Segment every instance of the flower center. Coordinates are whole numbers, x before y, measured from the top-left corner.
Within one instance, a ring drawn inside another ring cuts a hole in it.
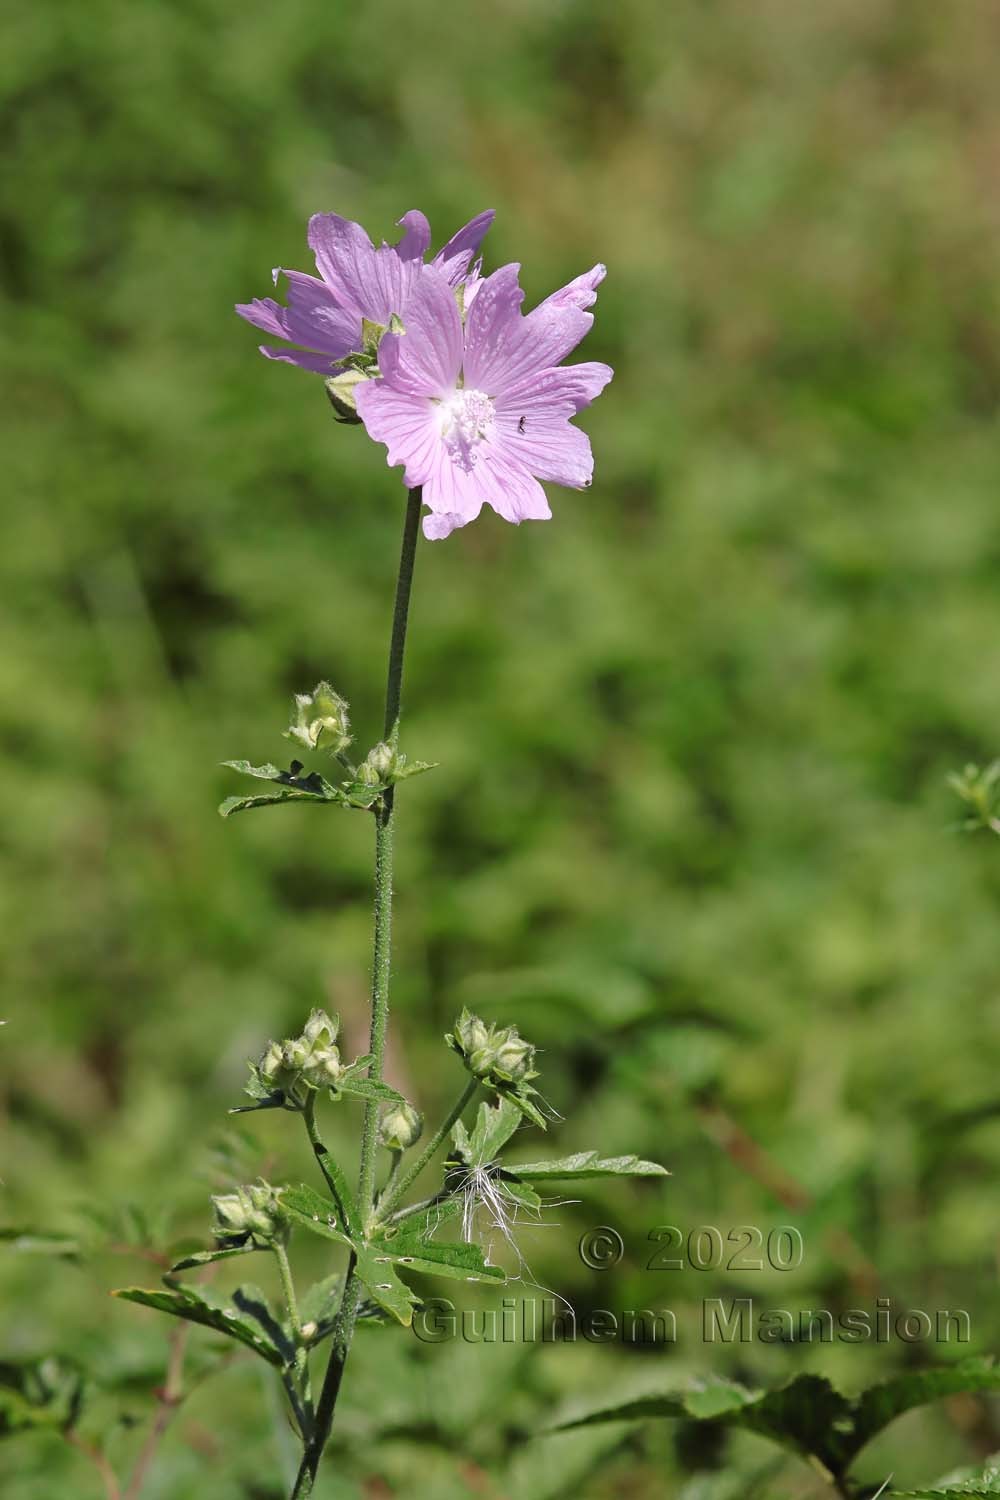
[[[491,435],[495,420],[494,401],[482,391],[471,389],[459,389],[441,402],[438,415],[439,429],[452,460],[468,471],[472,469],[477,459],[476,449],[479,443]]]

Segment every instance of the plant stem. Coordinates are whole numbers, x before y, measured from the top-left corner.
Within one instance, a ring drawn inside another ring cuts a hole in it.
[[[391,943],[394,788],[388,788],[375,808],[376,838],[374,926],[370,1050],[372,1057],[368,1078],[382,1081],[389,1002]],[[292,1494],[292,1500],[303,1500],[310,1495],[331,1427],[361,1299],[361,1284],[356,1274],[356,1256],[352,1253],[333,1335],[331,1351],[312,1432]],[[383,737],[391,738],[399,720],[406,631],[421,506],[420,488],[409,491],[404,524],[389,652]],[[373,1205],[379,1105],[377,1100],[366,1101],[361,1148],[358,1206],[363,1231],[367,1231]]]
[[[124,1493],[123,1500],[138,1500],[162,1438],[182,1398],[183,1365],[190,1325],[183,1325],[172,1335],[165,1382],[158,1396],[158,1407],[148,1434],[136,1462],[127,1488]]]
[[[301,1340],[302,1328],[286,1247],[279,1241],[275,1241],[273,1248],[278,1264],[283,1293],[289,1315],[289,1321],[297,1340]]]
[[[437,1151],[479,1086],[479,1080],[472,1077],[437,1131],[411,1166],[391,1184],[387,1184],[387,1189],[379,1203],[378,1221],[384,1223],[395,1205],[421,1173]]]

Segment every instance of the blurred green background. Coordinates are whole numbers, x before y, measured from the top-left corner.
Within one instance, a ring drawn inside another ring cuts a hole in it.
[[[166,1360],[167,1320],[107,1298],[110,1286],[156,1281],[148,1246],[208,1237],[208,1193],[261,1172],[301,1179],[312,1171],[290,1118],[271,1114],[232,1130],[248,1057],[327,1003],[362,1048],[369,958],[371,827],[365,815],[295,807],[223,824],[215,804],[241,786],[219,761],[281,759],[290,697],[326,675],[349,697],[362,741],[376,737],[404,489],[361,430],[336,427],[317,379],[263,362],[232,304],[269,292],[272,264],[312,269],[304,238],[309,213],[334,208],[381,236],[412,206],[429,213],[437,245],[481,207],[497,208],[486,264],[521,260],[529,305],[599,259],[610,267],[584,356],[613,363],[616,381],[584,419],[598,459],[592,491],[552,491],[553,522],[514,530],[492,515],[418,555],[405,700],[406,749],[443,767],[400,794],[392,1079],[432,1114],[449,1105],[461,1077],[439,1038],[463,1002],[518,1025],[540,1047],[557,1153],[596,1145],[664,1160],[668,1185],[592,1186],[523,1243],[534,1276],[580,1308],[674,1307],[681,1331],[675,1348],[421,1346],[405,1333],[358,1336],[322,1497],[743,1497],[770,1451],[751,1438],[707,1452],[667,1425],[531,1441],[532,1429],[579,1405],[716,1370],[762,1384],[815,1368],[853,1390],[891,1370],[964,1352],[930,1346],[706,1347],[697,1335],[702,1297],[750,1295],[769,1305],[967,1307],[974,1351],[996,1349],[1000,848],[952,836],[947,771],[1000,749],[1000,535],[997,8],[990,0],[757,1],[495,0],[490,5],[236,5],[230,0],[47,0],[5,16],[0,244],[4,290],[2,738],[4,1222],[75,1234],[96,1203],[112,1248],[79,1263],[3,1252],[4,1358],[55,1352],[84,1362],[92,1381],[84,1432],[126,1468]],[[142,1500],[203,1500],[279,1499],[290,1458],[280,1406],[248,1359],[196,1386],[168,1434]],[[806,1256],[792,1274],[645,1270],[654,1226],[799,1227]],[[1000,1425],[981,1402],[963,1401],[898,1423],[861,1470],[907,1484],[1000,1446]],[[102,1495],[96,1469],[56,1437],[0,1445],[4,1496]],[[576,1242],[594,1224],[617,1226],[627,1251],[615,1273],[587,1271]],[[762,1480],[769,1496],[825,1493],[790,1459]],[[346,1104],[327,1123],[346,1154],[358,1119]],[[212,1336],[195,1331],[189,1369],[209,1370]]]

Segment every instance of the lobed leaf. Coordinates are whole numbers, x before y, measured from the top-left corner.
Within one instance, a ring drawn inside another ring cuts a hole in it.
[[[418,1234],[402,1230],[395,1234],[388,1232],[370,1245],[374,1264],[388,1262],[420,1273],[470,1281],[491,1280],[506,1281],[506,1274],[502,1268],[486,1263],[480,1246],[466,1243],[438,1243],[422,1239]]]
[[[600,1158],[596,1149],[563,1158],[537,1162],[511,1164],[505,1169],[520,1180],[543,1179],[577,1179],[616,1176],[666,1176],[671,1174],[661,1165],[640,1159],[633,1154],[611,1158]]]
[[[522,1111],[509,1099],[503,1098],[494,1106],[485,1101],[479,1106],[474,1127],[470,1134],[459,1120],[456,1124],[452,1133],[457,1152],[468,1166],[485,1166],[494,1160],[502,1148],[522,1125]]]
[[[258,1249],[250,1239],[244,1245],[230,1246],[192,1253],[178,1261],[170,1267],[169,1275],[173,1275],[182,1271],[195,1268],[223,1260],[251,1253]]]
[[[294,1223],[322,1237],[350,1246],[354,1244],[347,1226],[339,1225],[331,1201],[303,1184],[281,1190],[280,1205]],[[339,1190],[342,1182],[346,1198],[343,1202],[349,1225],[353,1222],[356,1213],[346,1180],[330,1156],[325,1156],[325,1163]]]
[[[200,1290],[185,1286],[179,1286],[169,1290],[154,1290],[139,1288],[118,1289],[111,1294],[116,1297],[158,1310],[221,1333],[247,1346],[274,1366],[282,1367],[286,1361],[272,1339],[265,1333],[259,1324],[238,1316],[235,1310],[215,1306],[206,1299]]]
[[[418,1303],[415,1293],[400,1280],[389,1258],[385,1256],[377,1257],[370,1247],[361,1246],[357,1250],[356,1273],[373,1301],[404,1326],[411,1326],[413,1309]]]

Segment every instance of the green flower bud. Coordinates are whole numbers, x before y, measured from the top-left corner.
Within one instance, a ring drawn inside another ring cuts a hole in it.
[[[349,728],[348,705],[326,681],[319,683],[312,694],[295,694],[295,721],[286,732],[285,737],[294,740],[309,750],[325,749],[335,754],[349,746],[351,739]]]
[[[370,750],[366,759],[366,763],[371,766],[381,780],[386,781],[391,774],[395,767],[396,757],[392,749],[385,742],[381,742]]]
[[[520,1038],[513,1027],[506,1037],[502,1039],[494,1054],[494,1069],[501,1075],[512,1081],[519,1081],[531,1073],[535,1050],[531,1044]]]
[[[357,767],[357,780],[367,786],[377,786],[381,784],[383,779],[375,767],[366,759]]]
[[[490,1032],[483,1020],[464,1009],[455,1025],[455,1036],[462,1049],[467,1055],[487,1046],[490,1040]]]
[[[325,1010],[314,1007],[304,1028],[302,1036],[311,1046],[330,1047],[336,1040],[339,1027],[339,1018],[331,1018]]]
[[[248,1229],[249,1207],[242,1193],[213,1196],[212,1201],[215,1217],[215,1227],[220,1236],[230,1236],[247,1233]]]
[[[405,1101],[399,1104],[391,1106],[382,1117],[379,1128],[379,1144],[393,1150],[406,1150],[418,1141],[423,1131],[423,1116],[411,1105]]]
[[[257,1064],[257,1071],[261,1081],[267,1084],[274,1083],[283,1067],[283,1048],[279,1043],[271,1041]]]
[[[299,1072],[309,1061],[312,1050],[310,1043],[303,1037],[289,1039],[284,1042],[282,1048],[282,1065],[287,1069],[294,1072]]]
[[[495,1063],[496,1053],[492,1045],[478,1048],[467,1056],[466,1060],[469,1070],[475,1077],[484,1078],[490,1073]]]
[[[339,1049],[335,1045],[315,1049],[303,1071],[303,1080],[312,1087],[318,1088],[335,1085],[342,1071]]]
[[[339,421],[350,423],[359,423],[361,419],[357,414],[355,387],[369,377],[365,371],[354,367],[343,367],[339,373],[326,379],[324,383],[327,394],[336,416]]]
[[[282,1237],[285,1231],[284,1221],[279,1202],[279,1193],[267,1183],[261,1183],[240,1187],[234,1193],[216,1196],[212,1200],[215,1213],[215,1233],[222,1240],[238,1238],[244,1241],[249,1235],[261,1248]]]

